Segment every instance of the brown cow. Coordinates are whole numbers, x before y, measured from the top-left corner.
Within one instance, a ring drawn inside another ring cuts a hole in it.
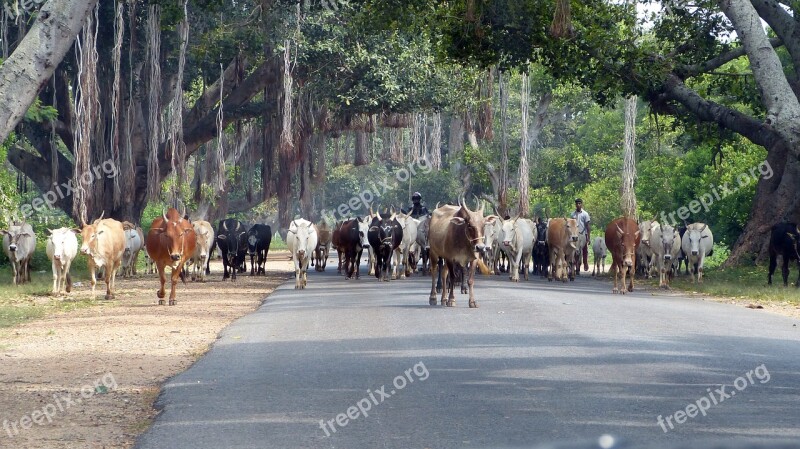
[[[453,283],[447,281],[448,271],[454,271],[456,266],[465,267],[463,275],[468,277],[469,308],[476,308],[477,304],[474,297],[474,277],[476,265],[480,267],[484,275],[489,273],[488,268],[476,252],[482,253],[485,247],[483,232],[484,225],[483,206],[477,211],[470,211],[462,198],[457,206],[446,205],[436,209],[432,214],[429,231],[430,259],[432,285],[429,300],[430,305],[436,305],[436,285],[438,278],[438,259],[443,259],[442,273],[443,285],[441,300],[441,305],[455,306]]]
[[[547,242],[549,250],[549,259],[551,268],[548,274],[548,280],[551,281],[555,278],[564,282],[568,280],[574,281],[575,277],[574,256],[577,250],[578,246],[579,235],[577,221],[574,219],[560,218],[549,219],[547,230]]]
[[[114,299],[115,283],[116,274],[121,265],[123,255],[125,248],[125,233],[122,223],[113,219],[103,219],[101,214],[101,218],[96,220],[90,225],[83,223],[80,231],[82,238],[81,253],[88,256],[88,265],[90,272],[92,292],[92,298],[96,298],[96,268],[104,268],[104,279],[107,286],[106,300]]]
[[[605,242],[608,249],[612,256],[612,263],[610,271],[614,278],[614,284],[613,293],[618,293],[625,294],[625,289],[626,275],[630,275],[630,284],[626,290],[632,293],[634,286],[634,277],[636,266],[636,255],[640,244],[641,236],[641,232],[636,221],[632,219],[622,217],[614,220],[607,226],[605,233]],[[617,288],[618,277],[621,273],[621,283],[619,289]]]
[[[168,266],[171,270],[171,289],[169,299],[169,306],[177,303],[175,290],[179,277],[185,282],[184,264],[193,256],[196,245],[196,235],[192,224],[180,213],[175,208],[171,208],[153,221],[146,239],[146,250],[156,265],[159,274],[161,288],[156,292],[159,299],[159,305],[164,305],[166,275],[165,270]]]

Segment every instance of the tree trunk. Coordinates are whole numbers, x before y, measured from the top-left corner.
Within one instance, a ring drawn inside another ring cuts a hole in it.
[[[363,129],[358,129],[354,131],[355,135],[354,166],[361,166],[369,164],[369,149],[367,132]]]
[[[32,27],[11,55],[0,67],[0,142],[4,142],[12,131],[21,120],[43,86],[51,77],[59,64],[71,47],[86,18],[97,4],[97,0],[50,0],[43,5]]]
[[[624,162],[622,176],[622,183],[620,191],[621,208],[624,216],[630,218],[637,219],[637,204],[634,186],[636,178],[635,145],[635,133],[637,101],[637,96],[631,96],[625,100],[625,121],[624,140],[623,144],[624,150]]]
[[[525,73],[522,74],[521,99],[521,137],[520,152],[519,175],[519,214],[523,216],[528,216],[530,210],[529,187],[529,168],[528,161],[529,137],[529,97],[530,91],[528,75]]]

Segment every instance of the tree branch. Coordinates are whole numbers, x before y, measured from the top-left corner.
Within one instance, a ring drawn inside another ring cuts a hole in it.
[[[690,65],[684,65],[677,68],[676,72],[684,79],[688,78],[712,71],[734,60],[746,55],[746,51],[744,46],[740,46],[728,52],[717,56],[707,61],[698,64]],[[784,44],[780,38],[776,37],[769,40],[770,45],[774,48],[778,48]]]

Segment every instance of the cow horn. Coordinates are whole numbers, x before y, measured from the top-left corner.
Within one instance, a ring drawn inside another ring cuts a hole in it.
[[[709,226],[707,224],[703,224],[705,225],[698,231],[703,232],[705,230],[707,230],[705,229]]]
[[[438,209],[440,207],[440,203],[441,202],[437,201],[435,209]]]
[[[482,215],[483,215],[485,207],[485,201],[480,201],[480,208],[478,212]]]
[[[620,225],[619,224],[618,222],[616,225],[617,229],[620,234],[624,234],[624,232]]]
[[[168,222],[167,214],[166,210],[162,208],[162,216],[165,222]]]
[[[182,207],[182,211],[180,215],[182,218],[185,217],[186,213],[186,207],[185,203],[181,200],[179,198],[178,203],[179,201]]]
[[[96,218],[95,222],[102,220],[104,216],[104,212],[106,211],[102,211],[101,214],[101,215],[97,220]]]

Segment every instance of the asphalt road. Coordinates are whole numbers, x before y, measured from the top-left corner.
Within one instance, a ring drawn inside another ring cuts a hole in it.
[[[672,447],[690,442],[689,447],[710,447],[711,442],[800,440],[800,330],[795,320],[733,305],[646,292],[612,296],[610,280],[582,276],[572,284],[552,283],[539,279],[513,284],[505,277],[479,276],[475,284],[479,309],[468,309],[466,295],[458,294],[455,308],[428,306],[429,279],[420,277],[383,283],[362,273],[362,279],[346,281],[328,266],[327,273],[310,272],[308,289],[295,291],[293,279],[276,291],[259,310],[233,323],[205,357],[166,384],[156,406],[163,410],[137,444],[137,448],[459,448],[538,447],[555,443],[593,443],[595,447],[609,447],[607,434],[622,447]]]

